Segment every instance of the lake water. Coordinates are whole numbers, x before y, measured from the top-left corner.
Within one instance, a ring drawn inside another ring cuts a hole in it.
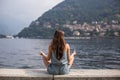
[[[120,38],[92,38],[90,39],[75,39],[77,40],[70,39],[72,40],[68,39],[65,41],[70,44],[71,48],[71,52],[75,49],[77,53],[76,57],[75,55],[75,60],[72,68],[79,69],[120,69]],[[41,56],[39,54],[40,50],[42,50],[46,53],[47,53],[49,42],[50,44],[51,39],[0,39],[0,68],[31,68],[31,69],[35,68],[39,69],[40,68],[45,68],[44,64],[43,64]]]

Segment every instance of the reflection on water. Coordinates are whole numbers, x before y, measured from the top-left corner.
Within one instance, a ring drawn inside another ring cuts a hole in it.
[[[70,44],[71,48],[71,52],[72,52],[74,48],[77,52],[77,55],[75,56],[75,60],[72,68],[77,68],[77,69],[81,68],[86,69],[106,69],[104,68],[111,69],[120,69],[120,38],[92,38],[87,40],[83,39],[72,40],[65,40]],[[47,54],[48,46],[51,40],[49,39],[0,39],[0,68],[45,68],[45,66],[43,64],[42,59],[39,55],[39,51],[42,50]]]

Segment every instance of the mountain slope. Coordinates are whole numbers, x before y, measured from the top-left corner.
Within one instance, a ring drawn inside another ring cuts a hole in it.
[[[120,6],[116,4],[120,4],[115,0],[67,0],[62,3],[58,5],[51,10],[47,12],[41,17],[37,20],[41,21],[42,20],[43,22],[50,21],[54,24],[55,23],[63,24],[67,22],[68,21],[72,22],[74,20],[78,20],[78,23],[88,22],[95,21],[104,20],[102,19],[107,18],[109,20],[108,18],[114,18],[112,17],[116,18],[115,14],[119,13],[120,7]]]
[[[66,36],[72,36],[72,31],[70,29],[62,27],[66,24],[72,24],[76,21],[77,24],[84,24],[82,23],[86,22],[90,24],[91,24],[92,21],[105,21],[109,23],[110,25],[112,20],[116,20],[120,22],[120,0],[66,0],[56,6],[50,10],[46,12],[40,17],[36,20],[31,23],[28,28],[24,28],[18,35],[20,37],[34,37],[38,36],[42,38],[43,37],[47,37],[52,36],[56,28],[58,28],[62,29],[67,33]]]

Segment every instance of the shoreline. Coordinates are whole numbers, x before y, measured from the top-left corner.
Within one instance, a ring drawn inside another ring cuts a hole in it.
[[[120,37],[110,36],[105,37],[104,35],[104,37],[98,36],[96,37],[64,37],[64,39],[71,39],[75,40],[80,39],[89,39],[102,38],[120,38]],[[50,38],[21,38],[23,37],[19,38],[18,37],[16,38],[0,38],[1,39],[52,39],[52,37]]]

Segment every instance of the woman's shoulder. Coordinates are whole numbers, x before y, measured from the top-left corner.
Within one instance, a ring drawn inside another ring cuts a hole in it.
[[[64,45],[69,46],[69,44],[67,43]]]
[[[66,45],[65,45],[67,49],[70,48],[69,44],[67,42]]]

